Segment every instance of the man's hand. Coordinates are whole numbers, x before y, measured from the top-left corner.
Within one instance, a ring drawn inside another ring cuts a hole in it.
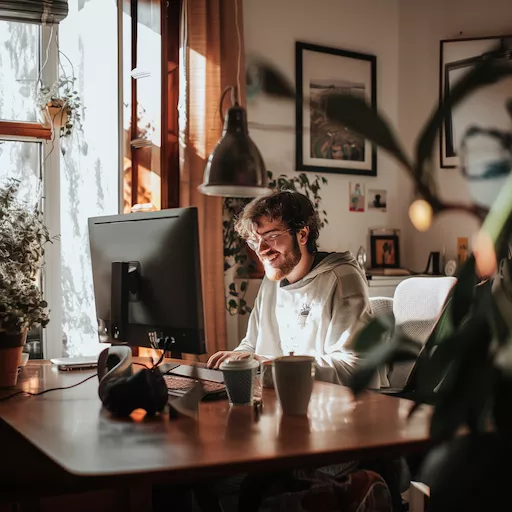
[[[252,356],[257,360],[261,360],[260,357],[250,352],[238,351],[219,351],[210,357],[207,363],[207,367],[210,368],[218,369],[223,361],[229,358],[243,359],[248,358]]]

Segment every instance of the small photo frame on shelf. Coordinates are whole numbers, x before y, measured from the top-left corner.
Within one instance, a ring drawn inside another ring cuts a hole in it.
[[[370,236],[371,258],[371,268],[400,268],[399,232],[399,230],[387,229],[370,229]]]

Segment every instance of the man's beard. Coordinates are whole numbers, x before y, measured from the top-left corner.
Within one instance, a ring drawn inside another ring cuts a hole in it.
[[[274,281],[279,281],[287,277],[299,263],[302,255],[300,249],[297,239],[294,236],[293,241],[293,246],[289,253],[285,255],[281,253],[271,253],[266,255],[266,257],[278,254],[278,258],[281,258],[282,260],[278,267],[271,266],[271,262],[263,262],[264,264],[265,273],[268,279]]]

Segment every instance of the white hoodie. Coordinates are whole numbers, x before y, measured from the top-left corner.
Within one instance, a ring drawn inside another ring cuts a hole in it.
[[[347,380],[359,358],[353,351],[354,334],[372,318],[366,277],[354,258],[349,252],[328,254],[306,275],[300,281],[290,284],[285,280],[280,282],[270,281],[265,277],[262,282],[250,317],[246,336],[235,350],[252,352],[269,358],[273,358],[293,352],[298,355],[313,355],[317,360],[317,379],[346,385]],[[371,387],[379,387],[380,382],[374,382]]]

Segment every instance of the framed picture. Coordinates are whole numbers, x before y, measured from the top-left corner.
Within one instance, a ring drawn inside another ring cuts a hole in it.
[[[370,231],[371,261],[371,268],[400,268],[400,263],[399,240],[398,231],[390,231],[389,234]]]
[[[296,42],[296,170],[372,176],[377,175],[376,158],[376,146],[358,134],[351,131],[347,128],[331,122],[326,118],[325,110],[322,106],[329,95],[333,93],[351,94],[363,97],[372,108],[376,109],[376,56],[300,42]]]
[[[358,182],[349,182],[349,211],[358,212],[365,212],[365,184]]]
[[[506,79],[494,84],[481,88],[469,96],[451,112],[446,116],[440,134],[440,168],[456,168],[459,164],[457,150],[458,144],[468,128],[476,123],[483,127],[489,127],[502,128],[508,130],[510,121],[505,106],[505,101],[509,98],[512,85],[512,79]],[[505,56],[512,50],[512,35],[472,38],[465,38],[442,40],[440,44],[440,62],[439,101],[441,102],[449,96],[454,84],[474,66],[481,59],[490,57],[492,51],[496,57]]]
[[[387,212],[387,191],[383,189],[368,189],[368,210],[374,210],[382,212]]]

